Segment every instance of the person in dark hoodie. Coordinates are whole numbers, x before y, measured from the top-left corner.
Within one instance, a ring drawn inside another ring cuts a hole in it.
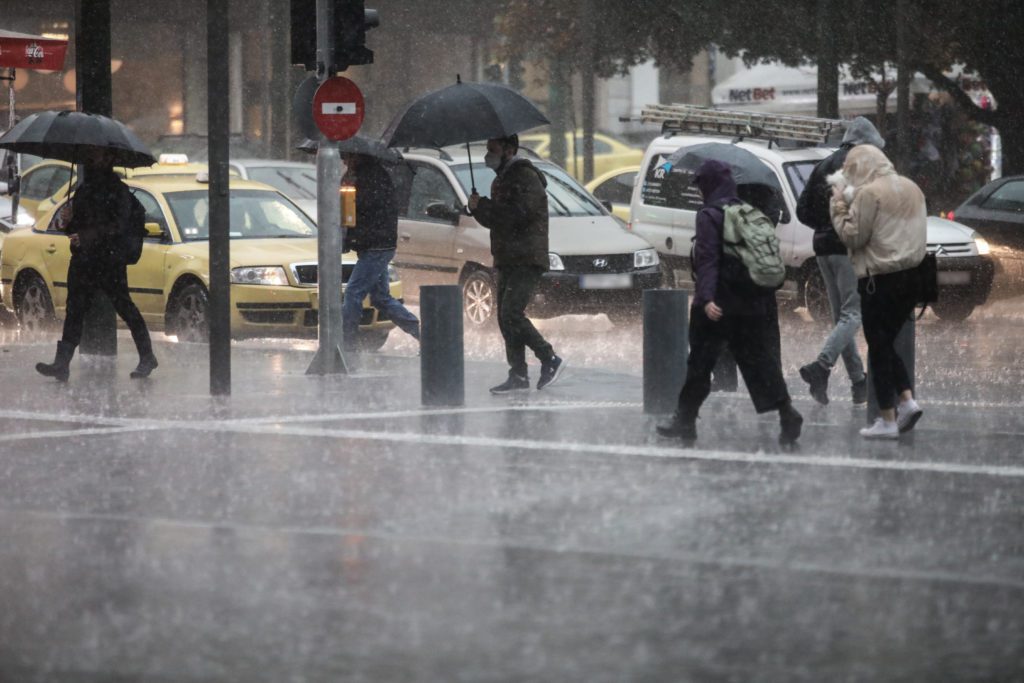
[[[98,293],[102,291],[129,328],[140,358],[138,365],[129,375],[133,378],[146,378],[158,366],[145,320],[130,296],[121,235],[124,225],[123,217],[131,210],[132,195],[129,188],[113,170],[112,156],[107,150],[97,149],[87,154],[83,162],[85,169],[83,180],[70,200],[60,210],[58,222],[64,232],[69,235],[71,257],[67,277],[67,301],[61,341],[57,343],[56,357],[52,363],[38,363],[35,367],[40,374],[65,382],[69,379],[71,360],[81,340],[86,315]]]
[[[720,354],[727,347],[736,360],[757,413],[778,411],[780,419],[780,444],[793,444],[800,436],[803,418],[793,407],[781,370],[781,350],[777,304],[774,291],[754,285],[741,260],[722,252],[724,206],[741,202],[729,165],[715,160],[707,160],[697,170],[695,181],[705,202],[697,216],[693,260],[695,291],[690,313],[689,334],[689,350],[686,379],[679,396],[678,408],[671,421],[656,428],[659,434],[692,443],[696,438],[696,422],[700,408],[710,393],[711,373]]]
[[[343,306],[343,336],[347,348],[355,348],[364,299],[369,295],[372,306],[378,310],[382,319],[389,319],[405,332],[418,340],[420,335],[418,318],[390,294],[389,264],[394,257],[397,243],[398,210],[394,183],[384,163],[370,155],[346,154],[346,174],[342,182],[356,187],[356,226],[347,230],[345,247],[357,253],[358,259],[346,285]]]
[[[838,149],[815,166],[798,200],[797,217],[801,222],[814,230],[813,247],[829,301],[834,325],[816,360],[801,367],[799,373],[808,384],[811,396],[824,406],[829,402],[828,385],[831,370],[841,356],[851,384],[852,400],[856,406],[867,402],[867,382],[863,363],[854,338],[862,323],[860,298],[857,289],[857,279],[847,249],[834,230],[829,205],[833,193],[826,178],[842,168],[848,152],[857,145],[867,144],[882,149],[885,141],[872,124],[865,117],[857,117],[848,124],[842,143]]]
[[[502,394],[526,389],[530,387],[525,351],[528,346],[542,363],[537,389],[543,389],[557,381],[565,368],[565,364],[524,313],[541,278],[549,266],[548,235],[548,204],[545,177],[529,160],[518,156],[518,135],[488,140],[485,164],[497,173],[491,185],[490,197],[481,197],[475,192],[469,197],[469,208],[478,222],[490,230],[493,264],[497,274],[497,315],[510,370],[506,381],[490,389],[493,394]]]

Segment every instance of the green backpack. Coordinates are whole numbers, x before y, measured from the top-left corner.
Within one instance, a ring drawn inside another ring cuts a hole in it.
[[[746,203],[724,206],[723,234],[723,252],[740,260],[748,271],[751,279],[758,286],[771,289],[778,289],[785,281],[785,269],[780,252],[779,242],[775,232],[775,227],[767,216],[756,208]]]

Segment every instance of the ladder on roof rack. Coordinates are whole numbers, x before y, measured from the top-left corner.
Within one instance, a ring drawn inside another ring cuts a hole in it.
[[[840,120],[791,115],[752,113],[712,109],[693,105],[679,104],[664,105],[656,104],[647,106],[641,110],[640,121],[646,123],[661,123],[663,133],[680,132],[715,133],[751,138],[784,139],[819,144],[827,142],[831,132],[844,124]]]

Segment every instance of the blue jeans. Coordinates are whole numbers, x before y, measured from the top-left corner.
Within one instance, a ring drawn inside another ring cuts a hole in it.
[[[862,323],[861,312],[861,301],[858,292],[858,281],[850,258],[845,255],[817,256],[817,261],[824,281],[831,309],[834,326],[819,355],[818,362],[831,369],[841,355],[848,376],[851,382],[860,382],[865,378],[864,366],[856,345],[855,336]]]
[[[343,333],[347,344],[355,344],[364,300],[369,295],[372,306],[378,310],[380,318],[392,320],[400,329],[419,340],[419,321],[401,302],[391,296],[388,272],[388,265],[395,255],[395,249],[388,250],[368,250],[360,253],[346,286],[343,304]]]

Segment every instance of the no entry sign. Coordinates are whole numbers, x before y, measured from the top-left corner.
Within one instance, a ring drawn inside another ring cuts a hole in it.
[[[349,79],[336,76],[325,80],[317,89],[313,99],[313,117],[318,129],[330,140],[337,141],[349,139],[357,133],[364,119],[365,113],[363,96],[357,85]]]

